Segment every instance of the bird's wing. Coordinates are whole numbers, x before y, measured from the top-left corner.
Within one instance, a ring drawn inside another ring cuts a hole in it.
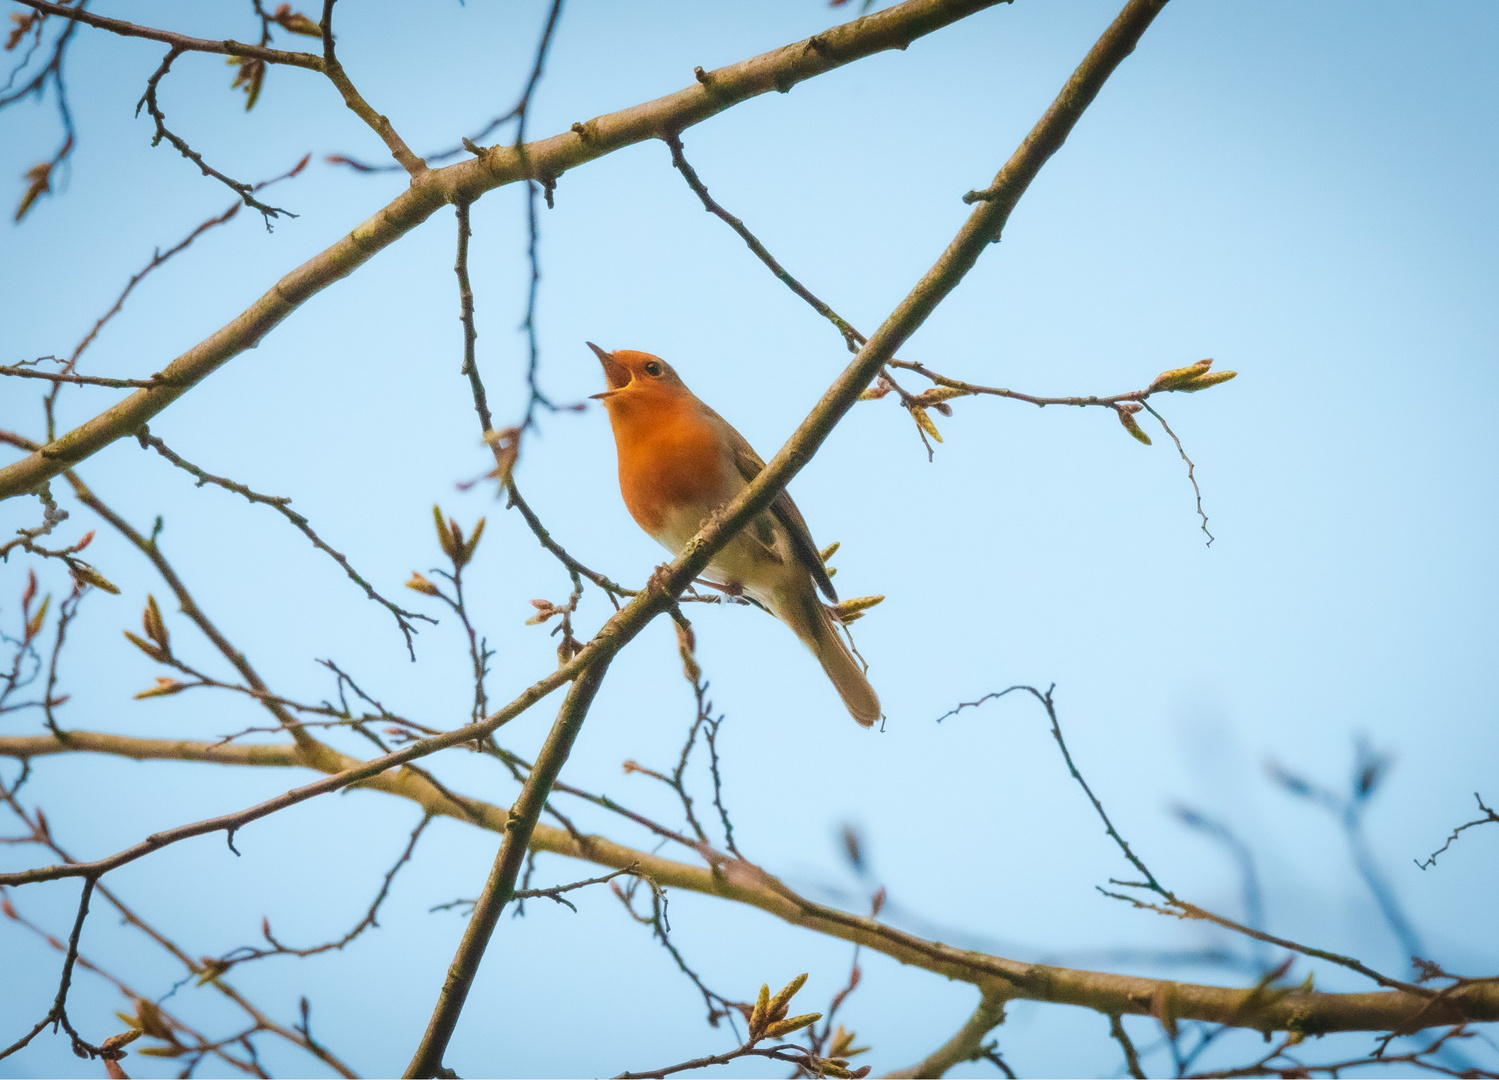
[[[811,574],[817,585],[830,600],[836,603],[837,598],[819,551],[814,542],[804,518],[787,492],[783,488],[769,506],[770,511],[786,530],[794,556]],[[736,467],[746,482],[752,481],[764,468],[765,464],[747,440],[722,418],[718,417],[727,436]]]

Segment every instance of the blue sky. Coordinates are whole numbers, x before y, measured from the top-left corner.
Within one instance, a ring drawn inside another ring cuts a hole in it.
[[[1402,960],[1329,816],[1267,781],[1269,759],[1342,790],[1361,737],[1394,762],[1367,816],[1372,849],[1432,956],[1459,971],[1493,971],[1497,832],[1472,831],[1430,872],[1413,867],[1494,788],[1495,507],[1499,249],[1499,13],[1489,4],[1180,4],[1169,5],[1020,203],[1003,237],[901,354],[956,377],[1043,394],[1119,393],[1204,356],[1241,373],[1232,383],[1159,405],[1193,457],[1216,543],[1205,547],[1184,466],[1165,437],[1141,447],[1106,412],[960,400],[930,464],[908,418],[889,401],[858,406],[791,488],[820,544],[839,540],[839,590],[888,596],[857,630],[890,719],[882,735],[857,730],[790,633],[745,608],[695,611],[702,662],[725,721],[726,786],[745,853],[811,896],[856,907],[881,882],[917,932],[1014,956],[1156,974],[1168,969],[1104,953],[1232,943],[1099,897],[1093,886],[1126,870],[1059,761],[1038,708],[1013,698],[934,724],[953,704],[1014,683],[1052,684],[1077,762],[1133,844],[1180,894],[1237,916],[1241,897],[1233,862],[1172,816],[1183,802],[1231,823],[1256,853],[1270,928],[1398,971]],[[524,622],[532,596],[563,600],[568,581],[487,488],[454,489],[486,466],[460,364],[451,214],[442,211],[167,410],[151,428],[188,459],[293,503],[384,592],[437,562],[429,507],[488,522],[471,596],[496,654],[490,694],[501,701],[551,666],[553,641]],[[1081,1],[1002,5],[911,46],[734,109],[684,134],[687,153],[712,190],[815,292],[868,333],[928,268],[966,215],[961,193],[986,184],[1114,13]],[[707,215],[653,142],[564,174],[542,225],[541,338],[545,389],[570,402],[602,385],[584,340],[657,352],[769,457],[847,360],[840,339]],[[314,658],[336,658],[395,710],[446,727],[466,716],[465,656],[451,621],[423,633],[413,666],[390,620],[272,512],[208,489],[123,440],[87,463],[83,477],[141,527],[164,515],[163,544],[205,609],[283,693],[317,699],[333,689]],[[65,188],[3,234],[6,362],[69,350],[140,264],[231,200],[130,115],[162,48],[81,32],[68,71],[80,137]],[[597,889],[572,912],[549,905],[502,923],[448,1061],[462,1074],[604,1075],[729,1048],[660,948]],[[408,805],[359,792],[297,809],[242,833],[237,861],[214,839],[183,845],[118,873],[118,890],[205,955],[254,940],[261,915],[299,942],[333,937],[357,919],[416,818]],[[462,923],[427,907],[478,890],[497,841],[438,822],[395,887],[379,931],[333,959],[242,968],[237,982],[284,1020],[306,992],[322,1035],[368,1073],[402,1067],[430,1008]],[[86,355],[89,373],[139,377],[159,368],[393,197],[400,177],[355,175],[317,162],[272,200],[299,213],[268,235],[248,212],[152,276]],[[521,86],[542,5],[341,6],[340,53],[354,80],[418,150],[442,148],[508,107]],[[537,135],[680,88],[691,74],[798,39],[836,20],[821,3],[620,6],[576,0],[566,8],[530,125]],[[217,57],[183,57],[161,93],[170,121],[231,176],[269,177],[310,151],[378,158],[380,146],[312,75],[278,69],[249,115]],[[101,531],[94,559],[124,593],[87,599],[70,663],[67,725],[209,739],[262,721],[240,703],[203,694],[136,703],[156,669],[120,638],[158,583],[138,558]],[[102,855],[157,828],[243,806],[298,782],[289,774],[52,758],[28,788],[78,854]],[[546,416],[517,474],[529,499],[573,554],[619,580],[642,582],[662,556],[623,511],[603,414]],[[667,625],[647,630],[610,674],[565,776],[671,817],[673,805],[619,763],[670,764],[693,712]],[[678,945],[730,997],[810,971],[805,1001],[824,1001],[846,976],[849,949],[716,901],[677,894],[671,912]],[[472,261],[482,366],[500,419],[522,408],[525,219],[519,191],[505,189],[475,205]],[[971,990],[866,954],[864,983],[847,1010],[880,1070],[910,1064],[950,1036],[974,1004]],[[1119,1066],[1104,1018],[1021,1003],[996,1037],[1020,1073],[1110,1075]],[[13,928],[0,930],[22,976],[0,984],[5,1031],[31,1025],[51,1000],[54,956]],[[89,924],[85,950],[162,993],[179,974],[104,916]],[[56,145],[51,106],[0,113],[1,176],[17,177]],[[242,15],[180,2],[116,12],[209,36],[252,34]],[[44,1039],[0,1075],[63,1074],[78,1067],[61,1040]],[[438,768],[460,790],[505,802],[514,785],[459,758]],[[0,426],[35,434],[40,417],[31,385],[0,385]],[[74,887],[22,889],[16,904],[56,929],[67,923]],[[74,1014],[102,1035],[118,996],[80,977]],[[873,877],[858,882],[838,855],[842,823],[864,832]],[[62,422],[77,424],[115,399],[112,390],[64,393]],[[547,706],[507,729],[507,745],[534,750],[551,716]],[[536,874],[550,882],[589,876],[583,865],[543,857]],[[34,501],[0,504],[0,530],[33,524]],[[24,574],[16,560],[0,569],[2,619]],[[1222,982],[1234,973],[1178,966],[1170,977]],[[609,608],[591,591],[579,620],[595,628]],[[1337,971],[1317,971],[1319,986],[1363,988]],[[645,843],[582,811],[579,824]]]

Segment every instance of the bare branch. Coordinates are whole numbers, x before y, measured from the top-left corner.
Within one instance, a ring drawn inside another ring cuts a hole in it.
[[[272,219],[279,216],[297,217],[289,211],[263,203],[253,196],[257,186],[235,180],[212,166],[180,136],[166,127],[164,113],[157,102],[159,84],[183,50],[175,45],[166,55],[158,68],[148,79],[145,92],[136,107],[137,114],[144,105],[153,120],[156,130],[152,140],[153,148],[165,138],[183,156],[198,166],[203,175],[213,177],[238,194],[245,205],[261,212],[268,232],[272,229]]]
[[[788,923],[881,952],[905,964],[1020,999],[1080,1005],[1104,1014],[1150,1015],[1153,1004],[1169,985],[1175,1017],[1270,1030],[1299,1030],[1308,1035],[1350,1030],[1375,1031],[1407,1030],[1413,1019],[1425,1026],[1499,1020],[1499,984],[1483,981],[1462,985],[1445,995],[1416,995],[1400,990],[1334,994],[1297,989],[1249,998],[1253,988],[1207,986],[1017,961],[929,941],[865,916],[855,915],[802,897],[773,876],[747,862],[718,856],[713,867],[693,866],[590,835],[581,842],[565,830],[538,823],[532,835],[532,847],[616,869],[626,869],[663,886],[688,890],[755,907]],[[72,731],[66,747],[49,735],[0,736],[0,757],[27,758],[71,752],[101,753],[141,760],[172,760],[267,767],[308,767],[333,771],[332,781],[361,766],[354,759],[332,752],[317,764],[306,762],[294,744],[223,744]],[[509,809],[463,796],[467,814],[414,773],[387,770],[360,776],[361,786],[410,799],[436,815],[470,821],[491,832],[505,833],[510,819]]]
[[[605,656],[579,673],[569,690],[546,741],[515,805],[511,809],[504,840],[443,984],[438,1002],[406,1075],[418,1077],[437,1076],[442,1068],[442,1059],[495,926],[505,905],[512,899],[517,878],[546,799],[570,751],[611,659]]]
[[[345,555],[329,546],[311,527],[307,518],[289,507],[290,497],[272,496],[260,494],[235,481],[208,473],[174,452],[158,437],[152,435],[145,425],[135,434],[142,447],[154,449],[174,465],[194,476],[199,487],[211,484],[245,497],[248,501],[270,506],[292,523],[313,545],[334,560],[356,584],[365,590],[367,597],[391,612],[404,636],[410,656],[415,659],[412,635],[418,631],[409,620],[422,620],[435,625],[436,620],[426,615],[405,610],[382,596],[352,566]]]
[[[622,875],[630,875],[634,873],[634,867],[611,871],[607,874],[561,885],[536,889],[524,888],[515,890],[511,897],[516,900],[547,898],[576,912],[576,908],[563,894],[610,881]],[[471,915],[477,901],[470,899],[460,899],[437,905],[428,910],[433,912],[467,906]]]
[[[78,22],[122,36],[142,38],[170,44],[176,52],[201,52],[258,59],[268,63],[288,65],[321,72],[323,61],[313,54],[278,50],[227,40],[221,41],[202,39],[106,17],[74,7],[43,0],[16,0],[16,2],[38,11]]]
[[[244,312],[162,369],[170,385],[140,391],[52,442],[22,461],[0,468],[0,500],[31,490],[38,482],[80,462],[118,438],[129,435],[226,362],[253,347],[296,308],[406,234],[446,203],[472,200],[487,191],[516,181],[555,176],[624,147],[657,137],[665,130],[681,131],[750,98],[791,86],[875,53],[900,47],[1002,0],[911,0],[819,34],[820,49],[806,40],[714,71],[675,94],[588,121],[583,135],[570,131],[517,148],[491,148],[481,157],[425,173],[372,218],[280,280]],[[230,55],[260,55],[246,46],[207,43]],[[301,54],[283,54],[308,57],[305,66],[321,71],[322,59]],[[36,8],[45,0],[28,0]]]
[[[1451,844],[1457,840],[1462,832],[1468,829],[1479,825],[1491,823],[1499,823],[1499,813],[1485,805],[1479,793],[1475,792],[1474,796],[1480,810],[1485,816],[1475,819],[1455,828],[1441,848],[1437,849],[1424,861],[1416,860],[1416,865],[1424,870],[1434,866],[1438,856],[1447,851]]]
[[[413,153],[395,130],[386,116],[378,113],[367,103],[347,75],[341,63],[337,60],[332,25],[332,12],[336,0],[324,0],[321,24],[323,52],[322,71],[339,91],[347,107],[371,128],[384,142],[394,158],[414,177],[421,177],[428,172],[427,164]]]
[[[1003,992],[985,992],[975,1012],[958,1032],[946,1043],[916,1065],[885,1074],[890,1077],[909,1077],[916,1078],[941,1077],[951,1068],[963,1062],[981,1059],[984,1055],[984,1039],[990,1031],[1004,1021],[1006,998]]]

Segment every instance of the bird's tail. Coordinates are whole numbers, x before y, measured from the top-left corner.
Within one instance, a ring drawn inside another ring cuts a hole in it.
[[[784,605],[777,605],[776,614],[794,630],[802,641],[815,655],[852,716],[861,726],[870,727],[881,717],[880,702],[863,669],[839,633],[832,616],[810,587]]]

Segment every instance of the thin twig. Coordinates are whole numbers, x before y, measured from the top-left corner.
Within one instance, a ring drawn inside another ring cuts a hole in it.
[[[1474,797],[1477,802],[1479,809],[1485,816],[1468,822],[1455,828],[1441,848],[1434,851],[1425,861],[1415,860],[1418,867],[1424,870],[1434,866],[1438,856],[1447,851],[1451,844],[1457,840],[1462,832],[1468,829],[1479,825],[1491,823],[1499,823],[1499,813],[1485,805],[1479,793],[1475,792]]]
[[[196,151],[182,138],[167,128],[164,113],[158,103],[158,90],[161,80],[169,71],[173,63],[184,51],[184,47],[174,44],[158,68],[148,79],[145,92],[136,107],[136,115],[144,106],[155,123],[155,132],[151,145],[156,146],[165,138],[183,156],[198,166],[203,175],[215,178],[236,193],[246,205],[262,213],[267,232],[272,231],[272,219],[284,215],[293,218],[297,216],[289,211],[263,203],[254,197],[255,186],[236,180],[207,164],[202,155]]]
[[[174,465],[194,476],[199,487],[211,484],[245,497],[248,501],[272,507],[294,525],[313,545],[334,560],[356,584],[365,590],[367,597],[390,611],[404,636],[411,659],[415,659],[412,635],[418,631],[408,620],[422,620],[434,625],[437,621],[430,616],[405,610],[384,597],[352,567],[345,555],[328,545],[311,527],[307,518],[289,507],[290,497],[260,494],[235,481],[211,474],[183,458],[167,446],[162,439],[151,434],[148,427],[143,426],[136,434],[142,448],[151,448]]]

